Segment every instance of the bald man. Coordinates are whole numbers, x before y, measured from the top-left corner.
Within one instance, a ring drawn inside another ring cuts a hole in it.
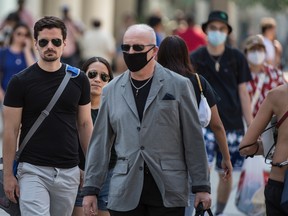
[[[103,90],[102,102],[96,122],[87,155],[83,193],[84,197],[83,204],[85,215],[97,215],[97,196],[107,173],[111,147],[114,143],[118,159],[114,169],[110,185],[108,201],[108,208],[111,216],[132,215],[143,216],[147,215],[154,216],[162,215],[169,216],[184,216],[185,207],[188,203],[188,173],[193,181],[192,190],[196,195],[194,206],[202,202],[205,208],[209,208],[211,204],[210,191],[210,182],[204,142],[197,112],[195,94],[191,82],[187,79],[163,67],[154,60],[158,50],[155,34],[152,28],[143,24],[137,24],[128,28],[124,35],[122,49],[125,62],[128,70],[110,82]]]

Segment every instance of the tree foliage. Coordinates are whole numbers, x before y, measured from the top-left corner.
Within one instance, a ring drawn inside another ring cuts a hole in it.
[[[264,6],[267,10],[274,11],[282,11],[287,9],[288,7],[288,0],[231,0],[233,1],[238,5],[241,7],[246,8],[256,4],[260,4]]]

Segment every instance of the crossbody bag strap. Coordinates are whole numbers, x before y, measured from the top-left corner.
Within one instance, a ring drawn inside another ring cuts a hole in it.
[[[57,101],[64,90],[69,81],[72,74],[70,71],[66,71],[66,73],[62,81],[51,100],[47,106],[41,113],[40,115],[34,123],[33,125],[28,132],[22,142],[15,156],[15,160],[18,161],[23,150],[32,136],[33,135],[44,120],[49,114],[51,110]]]
[[[277,123],[276,126],[276,128],[279,128],[284,121],[285,121],[288,116],[288,109],[285,113]]]

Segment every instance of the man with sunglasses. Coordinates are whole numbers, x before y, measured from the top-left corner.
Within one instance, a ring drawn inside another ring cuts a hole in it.
[[[4,107],[3,111],[5,123],[3,144],[4,186],[6,195],[11,201],[20,203],[21,215],[52,215],[71,216],[80,180],[78,149],[79,141],[85,153],[91,135],[93,126],[90,114],[90,87],[88,78],[84,73],[76,69],[58,100],[49,114],[29,140],[20,157],[17,175],[17,180],[13,174],[12,165],[17,145],[17,141],[20,125],[21,129],[19,142],[20,144],[40,114],[46,107],[57,90],[65,75],[67,65],[59,61],[66,43],[66,28],[62,20],[56,17],[49,16],[41,19],[35,23],[34,30],[35,47],[39,54],[39,61],[11,78],[4,100]]]
[[[197,72],[204,76],[221,98],[221,102],[217,104],[220,116],[226,131],[227,140],[233,166],[233,170],[241,170],[244,159],[239,153],[238,147],[244,134],[244,127],[242,117],[243,116],[248,126],[252,120],[252,116],[250,98],[245,84],[252,79],[246,58],[240,51],[225,45],[226,40],[228,36],[232,31],[232,27],[228,24],[228,15],[222,11],[213,11],[209,14],[208,21],[202,24],[202,29],[207,36],[208,42],[207,46],[199,48],[190,55],[190,59]],[[232,187],[232,178],[226,181],[223,177],[223,171],[221,166],[222,156],[218,148],[214,134],[209,127],[204,129],[204,137],[207,149],[210,166],[214,160],[214,156],[217,155],[216,162],[216,168],[219,172],[219,179],[217,199],[216,215],[221,215],[223,212],[229,197]]]
[[[102,100],[87,154],[83,192],[84,197],[83,204],[85,216],[97,214],[97,196],[107,174],[111,146],[114,144],[117,156],[117,161],[114,168],[109,191],[108,208],[112,216],[144,216],[148,215],[155,216],[184,216],[185,208],[188,204],[188,172],[193,180],[192,190],[196,195],[195,205],[202,202],[205,209],[211,206],[209,174],[204,142],[197,112],[195,94],[189,80],[161,66],[155,59],[158,50],[155,33],[152,28],[144,24],[137,24],[128,28],[124,35],[122,47],[123,54],[128,70],[114,79],[103,89]]]

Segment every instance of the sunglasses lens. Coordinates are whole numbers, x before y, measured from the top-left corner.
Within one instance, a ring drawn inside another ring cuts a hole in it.
[[[45,39],[42,39],[38,41],[39,46],[41,47],[45,47],[49,42],[49,41]]]
[[[144,49],[144,45],[133,45],[133,49],[136,51],[143,51]]]
[[[88,78],[93,79],[96,77],[98,73],[94,71],[90,71],[89,73],[88,71]]]
[[[122,44],[121,47],[122,51],[128,52],[130,49],[130,45],[126,44]]]
[[[53,45],[57,47],[60,47],[62,43],[62,40],[60,39],[53,39],[51,40]]]
[[[109,80],[109,76],[107,74],[103,73],[101,74],[101,78],[103,82],[107,82]]]

